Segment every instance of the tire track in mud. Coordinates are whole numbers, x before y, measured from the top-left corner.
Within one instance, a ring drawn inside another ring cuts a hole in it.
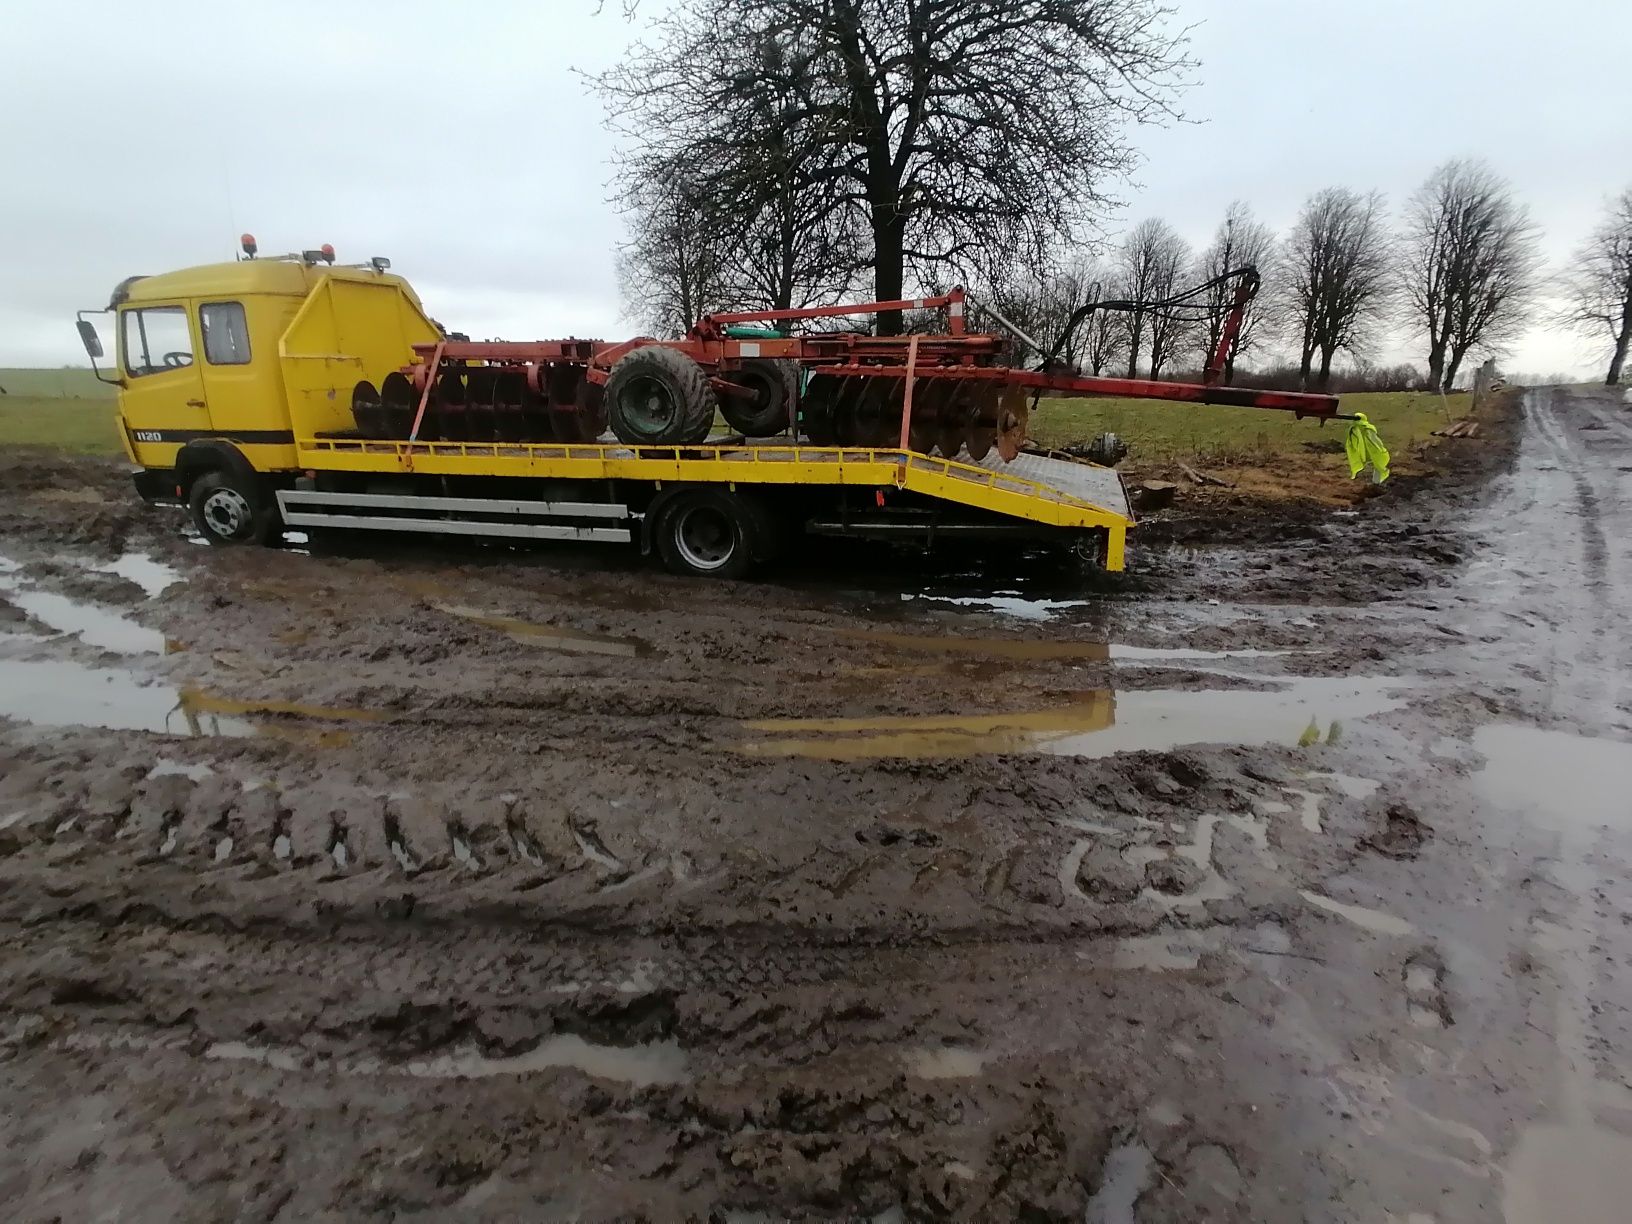
[[[1612,724],[1627,713],[1625,672],[1632,667],[1632,652],[1608,593],[1623,589],[1629,559],[1621,554],[1624,540],[1611,541],[1604,522],[1626,517],[1625,485],[1581,441],[1580,416],[1590,425],[1605,425],[1606,411],[1596,398],[1545,388],[1526,392],[1523,413],[1531,435],[1541,446],[1529,448],[1513,481],[1516,493],[1530,503],[1501,515],[1504,531],[1496,547],[1530,605],[1549,609],[1549,622],[1539,632],[1505,625],[1500,636],[1505,653],[1517,656],[1539,647],[1552,659],[1546,670],[1553,708],[1567,720],[1591,727]],[[1505,609],[1495,601],[1480,610],[1488,617]],[[1621,446],[1629,457],[1632,461],[1632,446]]]
[[[717,975],[708,990],[663,986],[662,947],[628,978],[573,971],[574,954],[549,945],[493,954],[463,935],[400,942],[266,937],[123,925],[127,954],[93,967],[62,961],[63,943],[97,944],[84,919],[7,929],[11,973],[3,1044],[37,1059],[112,1065],[132,1059],[167,1077],[319,1102],[348,1099],[355,1126],[365,1134],[412,1096],[421,1117],[450,1119],[416,1131],[434,1154],[469,1130],[464,1114],[477,1106],[501,1133],[539,1109],[539,1075],[548,1075],[550,1112],[577,1118],[564,1166],[545,1169],[534,1184],[566,1183],[609,1137],[666,1154],[648,1174],[678,1163],[710,1174],[698,1206],[905,1205],[912,1214],[1016,1213],[1060,1193],[1062,1175],[1080,1199],[1095,1166],[1110,1121],[1063,1130],[1053,1093],[1093,1100],[1106,1090],[1093,1068],[1140,1056],[1156,1067],[1172,1034],[1139,1021],[1161,994],[1118,992],[1104,972],[1085,968],[1065,991],[1085,1028],[1107,1044],[1101,1053],[1041,1032],[1022,1000],[1061,992],[1056,949],[991,943],[975,949],[828,950],[794,980],[764,970],[789,959],[789,941],[780,935],[696,948],[679,975],[695,988],[699,969]],[[343,1164],[358,1156],[350,1139],[327,1136],[328,1160]],[[341,1209],[384,1206],[337,1190],[326,1200]],[[383,1170],[389,1195],[404,1194],[404,1170]],[[948,1184],[938,1172],[951,1162],[969,1170]],[[1047,1097],[1025,1088],[1036,1076],[1052,1085]],[[618,1201],[628,1188],[611,1186],[599,1205]],[[987,1063],[1014,1065],[996,1076],[981,1071]]]

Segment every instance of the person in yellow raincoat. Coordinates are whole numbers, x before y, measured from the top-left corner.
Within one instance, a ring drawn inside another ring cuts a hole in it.
[[[1373,482],[1379,484],[1388,479],[1390,456],[1377,431],[1364,413],[1356,413],[1345,434],[1345,449],[1350,467],[1351,479],[1357,476],[1369,465],[1372,470]]]

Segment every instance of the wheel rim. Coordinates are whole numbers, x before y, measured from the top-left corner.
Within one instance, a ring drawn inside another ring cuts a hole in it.
[[[234,489],[220,488],[210,492],[203,505],[203,517],[210,530],[219,537],[226,539],[235,539],[244,533],[252,520],[253,512],[246,498]]]
[[[654,377],[642,376],[632,380],[620,395],[624,416],[643,432],[660,434],[669,429],[678,419],[679,407],[670,389],[665,382]]]
[[[727,564],[734,554],[737,544],[734,527],[728,516],[715,506],[697,505],[681,509],[675,528],[675,543],[678,551],[687,564],[698,570],[716,570]]]

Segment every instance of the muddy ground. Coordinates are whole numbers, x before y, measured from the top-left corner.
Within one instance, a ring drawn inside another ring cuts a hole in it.
[[[1603,395],[1538,389],[1496,411],[1478,439],[1445,442],[1434,468],[1344,512],[1213,499],[1146,524],[1129,575],[1110,581],[1040,557],[923,559],[839,549],[747,585],[672,579],[630,555],[581,547],[472,553],[417,544],[213,551],[189,539],[180,513],[136,506],[118,465],[14,455],[0,461],[0,1193],[17,1220],[434,1219],[1303,1221],[1619,1220],[1632,1182],[1632,882],[1632,637],[1623,626],[1632,577],[1632,413]]]

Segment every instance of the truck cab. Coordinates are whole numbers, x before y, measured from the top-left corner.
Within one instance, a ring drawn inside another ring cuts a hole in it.
[[[80,331],[94,363],[105,355],[101,336],[87,314],[110,315],[114,369],[97,373],[118,386],[117,417],[123,447],[134,465],[137,491],[148,501],[188,503],[206,537],[221,543],[267,539],[276,526],[275,491],[292,483],[297,466],[296,435],[311,436],[351,429],[351,391],[358,382],[379,380],[412,357],[412,344],[439,336],[407,282],[388,273],[385,259],[354,266],[333,266],[331,248],[274,258],[254,258],[254,241],[245,235],[246,258],[150,276],[129,277],[116,288],[105,312],[81,312]],[[200,488],[208,476],[213,490]]]

